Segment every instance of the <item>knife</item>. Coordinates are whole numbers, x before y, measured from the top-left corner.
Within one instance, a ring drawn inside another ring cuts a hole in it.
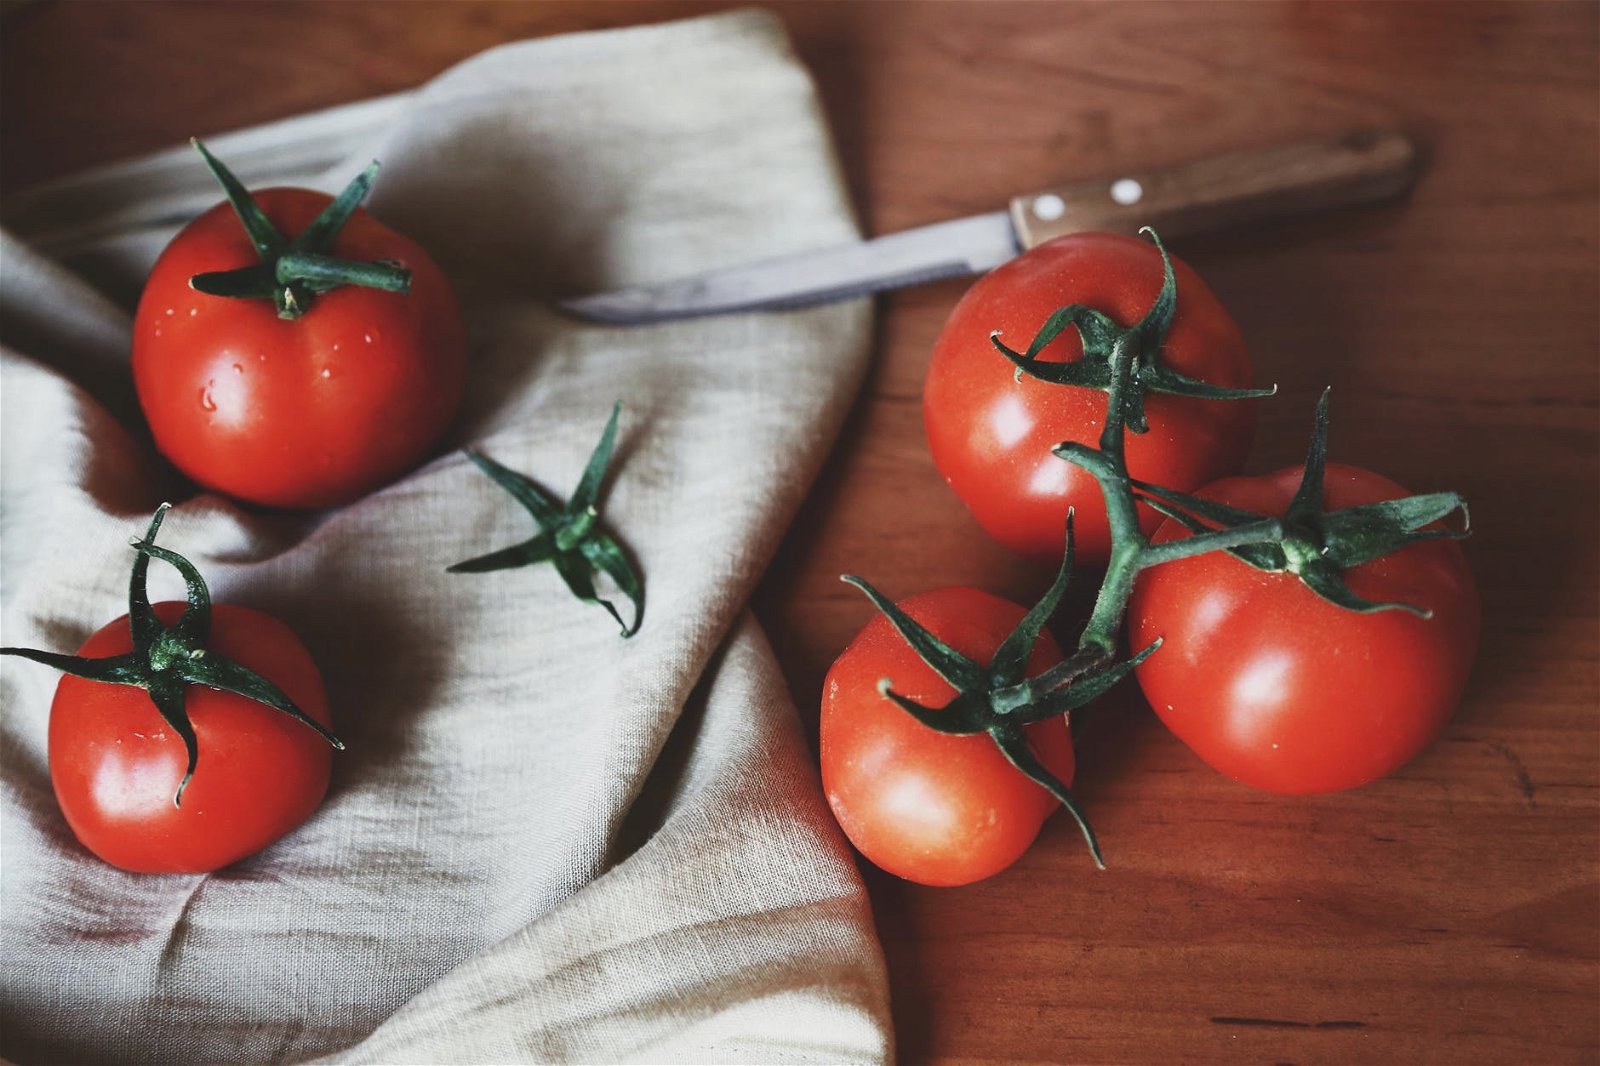
[[[865,241],[787,255],[662,284],[634,287],[561,301],[558,306],[571,315],[606,324],[637,325],[729,312],[796,308],[954,277],[984,273],[1043,241],[1077,231],[1135,232],[1148,225],[1165,239],[1301,213],[1384,200],[1401,194],[1411,184],[1417,152],[1409,138],[1394,130],[1366,130],[1340,138],[1308,141],[1212,157],[1167,169],[1130,172],[1014,198],[1006,210],[933,224]]]

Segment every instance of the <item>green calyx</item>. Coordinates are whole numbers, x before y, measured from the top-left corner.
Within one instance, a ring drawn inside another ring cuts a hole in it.
[[[1073,554],[1072,517],[1069,513],[1064,561],[1052,585],[999,647],[988,665],[981,664],[945,644],[861,578],[845,574],[841,579],[863,591],[914,651],[958,692],[943,708],[928,707],[892,690],[892,679],[882,679],[878,690],[928,728],[941,733],[959,735],[987,734],[1010,763],[1057,799],[1074,818],[1098,867],[1105,868],[1100,846],[1086,816],[1070,790],[1043,766],[1028,742],[1024,726],[1071,712],[1106,692],[1160,646],[1158,640],[1129,660],[1117,662],[1096,648],[1083,649],[1046,672],[1030,679],[1025,674],[1028,658],[1049,617],[1055,612],[1069,584]]]
[[[1462,539],[1470,532],[1470,515],[1464,498],[1453,492],[1429,493],[1326,512],[1322,506],[1328,424],[1329,390],[1325,390],[1318,402],[1315,426],[1300,484],[1282,519],[1282,538],[1235,544],[1226,549],[1235,557],[1262,571],[1292,573],[1321,598],[1348,610],[1364,613],[1401,609],[1426,618],[1431,612],[1407,603],[1370,601],[1352,592],[1341,573],[1412,544],[1436,538]],[[1267,520],[1265,516],[1135,480],[1132,487],[1147,504],[1198,534],[1251,527]],[[1437,524],[1457,511],[1462,519],[1459,529]]]
[[[616,621],[626,639],[637,632],[642,620],[643,582],[617,541],[600,528],[597,497],[614,449],[621,402],[614,407],[603,433],[571,498],[565,504],[538,487],[528,478],[479,453],[468,450],[465,454],[530,513],[540,532],[524,542],[450,566],[448,573],[476,573],[551,563],[571,591],[580,600],[601,605]],[[626,623],[614,605],[598,595],[594,578],[603,573],[611,579],[633,606],[633,622]]]
[[[1084,304],[1069,305],[1051,314],[1023,353],[1002,344],[998,331],[990,335],[992,345],[1015,366],[1018,380],[1025,375],[1053,384],[1079,386],[1108,392],[1118,407],[1114,417],[1131,432],[1142,433],[1148,430],[1143,398],[1151,392],[1213,400],[1249,399],[1273,395],[1277,388],[1239,389],[1217,386],[1185,376],[1162,362],[1158,355],[1177,308],[1177,284],[1170,258],[1155,231],[1146,228],[1163,261],[1163,282],[1154,303],[1139,322],[1128,328],[1121,327],[1104,312]],[[1082,358],[1069,362],[1045,361],[1040,353],[1068,329],[1076,329],[1081,340]],[[1126,362],[1127,371],[1119,371],[1118,364]]]
[[[191,141],[222,188],[248,234],[261,262],[233,270],[197,274],[189,280],[192,287],[211,296],[273,300],[280,318],[296,319],[308,311],[314,296],[349,284],[402,293],[410,291],[410,272],[393,263],[347,260],[327,255],[327,250],[369,191],[379,166],[375,160],[342,191],[302,233],[286,241],[238,179],[196,139]]]
[[[199,757],[198,741],[186,709],[187,686],[196,684],[246,697],[280,711],[310,727],[336,749],[343,750],[345,745],[320,723],[305,713],[276,685],[247,668],[205,648],[211,625],[211,602],[206,582],[187,558],[153,543],[171,504],[163,504],[156,511],[143,538],[130,542],[137,554],[131,572],[128,614],[134,650],[114,657],[90,658],[19,648],[0,648],[0,654],[16,655],[89,680],[145,688],[161,716],[186,745],[187,768],[172,800],[176,808],[193,776]],[[154,557],[175,566],[185,580],[187,607],[173,626],[165,626],[154,612],[147,595],[148,563]]]

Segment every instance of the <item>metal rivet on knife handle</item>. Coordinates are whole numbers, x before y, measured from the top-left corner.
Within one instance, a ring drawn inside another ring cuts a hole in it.
[[[1111,183],[1109,193],[1113,201],[1120,205],[1129,206],[1139,203],[1143,198],[1144,192],[1142,184],[1135,178],[1123,178]]]
[[[1010,212],[1020,241],[1025,248],[1068,233],[1094,230],[1132,233],[1151,225],[1165,237],[1221,229],[1290,214],[1377,201],[1401,194],[1411,184],[1416,152],[1411,140],[1394,130],[1370,130],[1344,137],[1311,141],[1214,157],[1167,169],[1077,183],[1013,199]],[[1047,202],[1061,210],[1051,213],[1041,209]]]
[[[1062,217],[1066,211],[1066,204],[1061,196],[1051,193],[1045,193],[1034,198],[1032,205],[1032,213],[1035,218],[1044,222],[1054,221]]]

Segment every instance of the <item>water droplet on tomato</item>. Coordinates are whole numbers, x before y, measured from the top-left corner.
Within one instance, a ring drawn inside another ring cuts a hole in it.
[[[212,390],[215,386],[215,381],[211,380],[200,392],[200,403],[203,409],[207,411],[215,411],[217,406],[212,394]]]
[[[198,307],[191,307],[188,313],[190,317],[196,317],[198,314]]]
[[[165,310],[165,315],[169,317],[175,315],[175,309],[170,307]]]
[[[319,375],[324,379],[332,378],[333,374],[331,367],[323,367]]]
[[[243,374],[243,369],[242,365],[238,363],[234,363],[232,366],[232,370],[237,374]]]

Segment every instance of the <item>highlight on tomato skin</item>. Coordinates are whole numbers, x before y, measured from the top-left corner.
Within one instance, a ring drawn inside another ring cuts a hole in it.
[[[1016,862],[1033,842],[1043,823],[1059,806],[1055,798],[1011,764],[986,734],[947,736],[919,723],[880,692],[879,683],[888,678],[896,692],[930,706],[943,706],[956,691],[913,651],[882,614],[873,617],[835,661],[824,682],[820,726],[822,779],[828,802],[847,837],[866,859],[892,874],[928,886],[956,886],[990,877]],[[912,618],[956,650],[980,662],[987,662],[1027,612],[1023,607],[975,588],[955,587],[920,593],[898,603]],[[1074,755],[1065,716],[1027,726],[1028,740],[1042,763],[1068,786],[1074,773]],[[1025,672],[1034,677],[1061,661],[1061,651],[1047,631],[1035,643]]]
[[[1482,615],[1474,580],[1459,543],[1441,538],[1416,543],[1343,572],[1352,591],[1372,601],[1409,603],[1432,612],[1427,619],[1399,609],[1360,614],[1321,600],[1290,573],[1265,573],[1223,553],[1204,554],[1156,566],[1140,574],[1128,608],[1129,639],[1135,643],[1163,636],[1164,646],[1134,671],[1146,698],[1161,720],[1208,765],[1246,785],[1281,794],[1298,795],[1346,790],[1386,777],[1415,758],[1441,734],[1460,702],[1477,648]],[[1259,513],[1279,513],[1293,496],[1303,471],[1298,467],[1263,476],[1224,479],[1195,494]],[[1361,468],[1328,464],[1323,501],[1330,511],[1409,495],[1391,480]],[[1188,534],[1169,520],[1155,534],[1157,543]]]
[[[1126,327],[1137,323],[1153,305],[1164,279],[1161,252],[1150,241],[1114,234],[1083,232],[1045,242],[976,281],[956,305],[934,345],[924,386],[924,422],[933,463],[988,534],[1008,549],[1043,560],[1059,557],[1061,524],[1069,507],[1075,509],[1078,561],[1103,566],[1109,553],[1109,530],[1099,486],[1089,474],[1056,458],[1050,450],[1064,440],[1095,445],[1106,422],[1105,392],[1022,377],[989,339],[996,331],[1011,348],[1025,348],[1054,311],[1076,303],[1095,307]],[[1125,436],[1131,476],[1186,491],[1242,469],[1254,433],[1257,402],[1152,394],[1145,399],[1150,431]],[[1254,382],[1251,362],[1238,326],[1199,275],[1174,256],[1177,299],[1173,320],[1160,348],[1161,361],[1184,374],[1216,386],[1247,389]],[[1040,353],[1043,361],[1076,361],[1083,351],[1077,335],[1069,329]],[[1149,534],[1159,523],[1160,515],[1141,504],[1141,523]]]

